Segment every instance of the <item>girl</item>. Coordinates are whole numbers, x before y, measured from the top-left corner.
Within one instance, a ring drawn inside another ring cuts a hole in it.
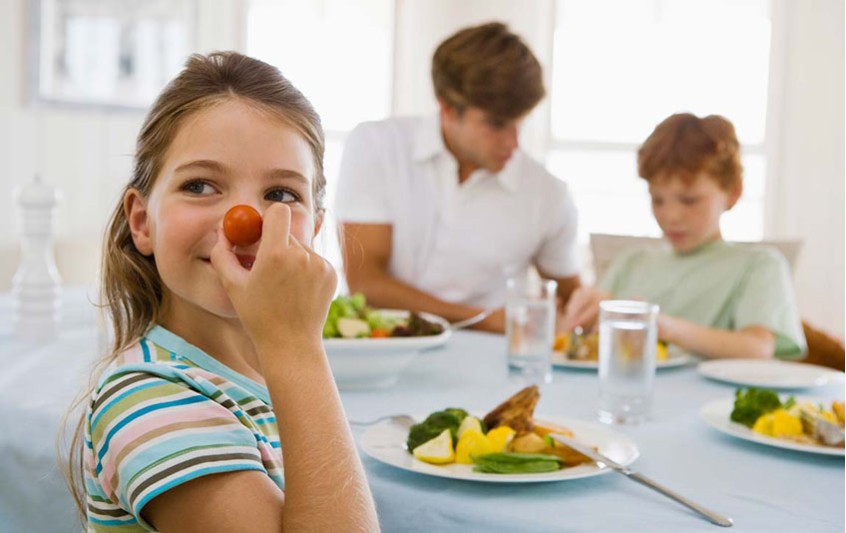
[[[670,247],[636,251],[616,257],[598,288],[579,288],[568,303],[565,314],[565,328],[593,324],[601,299],[645,299],[660,305],[661,313],[658,318],[659,338],[697,355],[716,358],[799,358],[805,350],[805,343],[786,260],[774,250],[755,250],[735,247],[721,240],[720,217],[735,205],[742,192],[742,170],[739,145],[733,125],[723,117],[714,115],[703,118],[685,113],[670,116],[657,126],[638,152],[638,174],[648,182],[653,214]]]
[[[71,484],[80,509],[86,512],[89,530],[271,531],[292,530],[378,530],[375,508],[322,346],[321,331],[337,283],[333,268],[310,248],[323,218],[323,135],[319,118],[305,97],[271,66],[234,52],[191,56],[181,74],[166,87],[150,111],[138,138],[134,175],[111,218],[105,242],[102,287],[115,334],[114,345],[86,399],[88,408],[77,430],[71,463]],[[221,230],[223,215],[235,204],[248,204],[263,213],[263,239],[249,247],[233,247]]]

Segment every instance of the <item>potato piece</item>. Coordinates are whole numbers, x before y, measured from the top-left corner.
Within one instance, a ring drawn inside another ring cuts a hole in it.
[[[832,408],[840,424],[840,425],[844,425],[844,402],[834,401],[832,404]]]
[[[510,451],[521,453],[544,453],[549,447],[544,438],[532,432],[515,437],[512,441],[510,447]]]

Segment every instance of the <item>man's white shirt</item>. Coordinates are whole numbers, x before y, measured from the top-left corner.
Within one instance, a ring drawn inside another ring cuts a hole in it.
[[[578,275],[579,267],[576,253],[577,211],[567,186],[521,150],[516,150],[502,171],[496,174],[477,169],[462,185],[458,181],[458,164],[443,142],[438,117],[408,117],[361,124],[350,133],[344,148],[335,203],[336,217],[340,223],[383,224],[392,225],[392,244],[389,275],[446,301],[484,307],[504,306],[506,278],[522,274],[533,264],[545,274],[556,278]]]

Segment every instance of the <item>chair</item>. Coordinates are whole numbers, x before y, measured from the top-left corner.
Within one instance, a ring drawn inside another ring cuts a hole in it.
[[[659,238],[593,233],[590,236],[590,245],[593,258],[593,267],[597,282],[601,281],[613,259],[620,253],[633,247],[658,247],[664,245],[665,241]],[[753,248],[771,247],[777,249],[785,258],[790,266],[791,272],[795,271],[795,265],[802,247],[802,240],[771,240],[767,241],[745,242],[731,242],[736,245]]]
[[[805,359],[801,362],[832,368],[840,371],[844,371],[844,361],[846,358],[846,352],[843,341],[835,338],[822,331],[815,328],[803,320],[802,324],[807,343],[808,348]]]

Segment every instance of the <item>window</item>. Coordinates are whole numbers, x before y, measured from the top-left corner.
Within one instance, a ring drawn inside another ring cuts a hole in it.
[[[723,219],[723,237],[732,240],[757,240],[763,237],[766,164],[765,153],[771,24],[769,0],[559,0],[554,38],[550,122],[551,147],[547,161],[548,168],[570,184],[580,212],[580,239],[585,243],[590,232],[660,236],[660,231],[652,218],[646,184],[636,176],[636,149],[660,121],[673,113],[687,111],[698,115],[721,114],[733,122],[742,145],[745,189],[740,202]]]
[[[337,268],[341,264],[332,209],[335,186],[343,143],[347,133],[360,122],[385,118],[390,114],[392,98],[394,0],[323,0],[312,2],[297,0],[251,0],[247,12],[246,53],[274,65],[308,97],[320,115],[326,135],[325,171],[327,179],[327,220],[315,246]]]

